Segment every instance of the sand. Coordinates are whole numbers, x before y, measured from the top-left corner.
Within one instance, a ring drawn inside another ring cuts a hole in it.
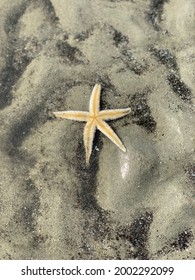
[[[0,259],[195,259],[195,252],[195,79],[195,0],[140,0],[136,1],[126,0],[14,0],[0,0],[0,168],[1,172],[0,187]],[[87,110],[92,89],[96,82],[102,85],[101,109],[122,108],[132,107],[131,113],[123,118],[109,123],[126,146],[127,152],[123,153],[107,138],[100,132],[96,133],[89,167],[86,166],[83,139],[84,123],[56,119],[52,112],[64,110]]]

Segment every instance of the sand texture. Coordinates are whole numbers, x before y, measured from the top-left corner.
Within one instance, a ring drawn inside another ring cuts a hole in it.
[[[195,0],[189,0],[9,0],[0,0],[0,7],[0,206],[0,259],[195,259],[195,253]],[[125,145],[127,152],[123,152],[98,130],[95,136],[90,164],[86,166],[83,139],[84,123],[55,118],[52,112],[70,110],[88,110],[91,91],[96,82],[102,85],[101,100],[101,109],[131,108],[131,114],[109,123]]]

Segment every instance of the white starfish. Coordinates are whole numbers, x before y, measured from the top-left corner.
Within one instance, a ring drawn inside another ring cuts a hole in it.
[[[122,109],[104,110],[100,111],[100,99],[101,85],[96,84],[93,89],[90,99],[89,108],[89,112],[83,111],[67,111],[53,112],[56,117],[74,120],[83,122],[87,122],[84,129],[84,142],[86,154],[86,162],[88,165],[92,149],[94,136],[95,134],[96,128],[104,134],[124,152],[126,151],[126,149],[116,134],[112,129],[105,121],[117,119],[122,117],[130,113],[131,109],[130,108]]]

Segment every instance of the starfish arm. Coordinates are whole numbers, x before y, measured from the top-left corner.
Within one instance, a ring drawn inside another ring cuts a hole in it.
[[[126,115],[130,113],[131,109],[132,108],[124,108],[126,109],[105,110],[100,111],[98,115],[98,117],[100,117],[104,120],[112,120],[116,119],[121,118]]]
[[[114,143],[124,152],[126,151],[126,149],[119,138],[109,125],[107,123],[100,119],[98,119],[96,124],[98,129],[104,134]]]
[[[95,135],[96,127],[94,119],[93,119],[89,121],[88,121],[86,125],[85,124],[84,133],[84,141],[86,156],[86,163],[89,164],[89,161],[92,150],[94,135]]]
[[[86,122],[87,122],[87,121],[89,117],[89,112],[81,111],[60,111],[58,112],[53,112],[53,113],[55,116],[56,117],[68,119],[77,121]]]
[[[92,92],[90,99],[89,107],[89,111],[91,115],[93,115],[97,116],[97,115],[99,112],[100,102],[100,98],[101,86],[98,84],[96,84],[93,89]]]

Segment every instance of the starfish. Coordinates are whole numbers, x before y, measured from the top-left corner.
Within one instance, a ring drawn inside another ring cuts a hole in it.
[[[98,84],[96,84],[93,89],[90,99],[89,108],[89,112],[83,111],[66,111],[52,112],[56,117],[68,119],[82,122],[86,122],[84,130],[84,143],[86,155],[86,163],[89,164],[89,160],[91,155],[94,137],[96,129],[100,130],[104,134],[125,153],[126,149],[119,138],[109,125],[105,121],[117,119],[125,116],[130,113],[131,109],[129,108],[122,109],[100,110],[100,98],[101,86]]]

